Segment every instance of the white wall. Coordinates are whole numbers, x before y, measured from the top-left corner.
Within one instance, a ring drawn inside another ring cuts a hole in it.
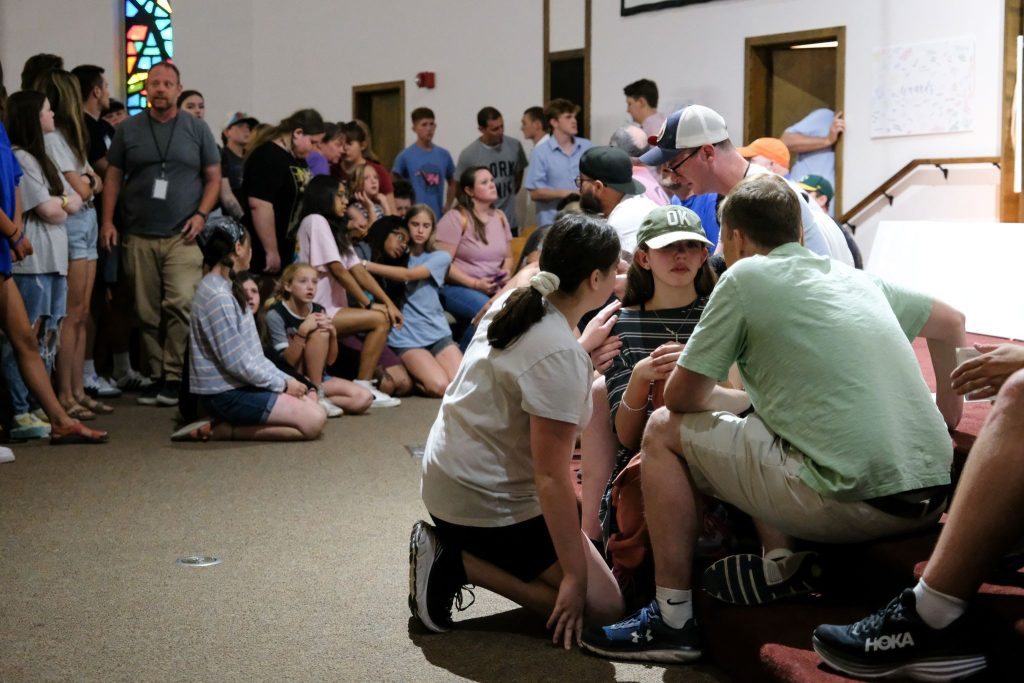
[[[695,101],[717,108],[729,123],[736,142],[742,133],[744,37],[840,25],[847,26],[845,103],[848,123],[843,194],[850,207],[910,160],[918,157],[999,155],[1003,1],[977,0],[967,12],[958,0],[864,0],[854,3],[807,0],[724,0],[621,18],[616,0],[593,0],[591,121],[595,141],[605,143],[615,128],[626,121],[623,85],[644,76],[658,81],[664,111]],[[186,86],[205,93],[210,120],[216,128],[226,113],[242,108],[263,119],[277,119],[302,106],[315,106],[329,119],[351,118],[351,85],[397,80],[406,82],[406,114],[418,105],[433,107],[439,119],[437,142],[456,153],[476,136],[475,111],[488,104],[504,112],[508,131],[515,135],[522,110],[542,99],[543,0],[442,0],[378,0],[364,3],[312,0],[299,4],[268,0],[173,0],[177,60]],[[871,53],[876,47],[972,36],[976,43],[975,130],[971,132],[874,140],[868,137],[872,82]],[[91,61],[119,73],[119,0],[0,0],[0,57],[6,66],[8,90],[15,90],[23,60],[44,49],[64,55],[69,66]],[[574,16],[582,23],[582,0],[553,0],[555,49],[575,43]],[[437,73],[437,89],[418,89],[412,80],[419,70]],[[42,21],[60,15],[60,23]]]
[[[999,155],[1000,148],[1003,0],[979,0],[968,7],[956,0],[860,0],[856,2],[822,2],[814,0],[717,0],[707,3],[620,18],[618,2],[593,2],[593,18],[591,123],[595,140],[605,142],[616,127],[627,121],[621,86],[644,76],[658,82],[664,112],[689,103],[701,103],[720,111],[729,125],[734,142],[742,142],[743,117],[744,37],[846,25],[845,111],[848,124],[845,147],[843,195],[848,209],[913,158]],[[872,81],[872,51],[877,47],[964,37],[973,36],[976,42],[975,128],[974,132],[871,140],[869,136]]]

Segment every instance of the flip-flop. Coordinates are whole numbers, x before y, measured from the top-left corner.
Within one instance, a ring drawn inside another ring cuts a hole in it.
[[[114,413],[114,408],[109,405],[96,400],[88,396],[76,400],[79,405],[97,415],[108,415]]]
[[[74,419],[82,421],[90,421],[96,419],[97,415],[87,408],[74,401],[65,404],[61,404],[68,416]]]
[[[93,444],[102,444],[108,442],[109,436],[107,432],[90,429],[77,420],[67,427],[59,427],[52,424],[50,436],[50,445],[70,445]]]

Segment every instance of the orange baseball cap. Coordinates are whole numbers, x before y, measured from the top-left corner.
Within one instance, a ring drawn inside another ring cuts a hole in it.
[[[777,138],[763,137],[755,140],[748,145],[738,148],[738,152],[745,158],[749,158],[760,155],[765,157],[789,169],[790,165],[790,154],[789,150],[783,142]]]

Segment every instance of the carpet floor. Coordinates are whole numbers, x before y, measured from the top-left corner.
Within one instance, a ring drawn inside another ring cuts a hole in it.
[[[412,398],[397,408],[331,420],[321,440],[304,444],[175,444],[169,441],[174,410],[138,407],[130,396],[114,401],[116,413],[92,423],[112,433],[108,446],[55,448],[40,442],[12,446],[18,460],[0,466],[0,681],[173,681],[187,679],[233,681],[530,681],[553,680],[634,681],[724,681],[723,673],[708,665],[666,668],[614,663],[550,646],[542,620],[481,589],[473,606],[456,617],[460,628],[448,634],[429,634],[408,614],[408,535],[413,521],[426,515],[418,494],[419,467],[404,446],[423,444],[438,401]],[[178,566],[175,559],[196,553],[220,557],[223,563],[205,568]]]

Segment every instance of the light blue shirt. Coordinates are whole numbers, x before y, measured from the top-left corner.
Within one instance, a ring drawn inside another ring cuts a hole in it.
[[[406,298],[402,308],[404,324],[401,328],[393,328],[388,335],[388,345],[398,348],[425,348],[451,335],[451,329],[446,320],[443,307],[439,298],[439,289],[443,284],[452,258],[446,251],[438,250],[410,256],[406,267],[410,269],[423,265],[430,271],[430,277],[406,283]]]
[[[807,175],[819,175],[828,180],[831,185],[835,188],[835,160],[834,145],[823,149],[799,154],[799,158],[793,165],[789,176],[797,182]],[[786,133],[794,133],[814,137],[827,137],[836,113],[832,109],[822,108],[813,111],[800,121],[785,129]]]
[[[527,190],[542,189],[553,189],[576,190],[575,180],[579,173],[579,162],[583,152],[593,146],[588,139],[575,137],[571,154],[566,154],[553,135],[552,136],[536,146],[532,153],[524,185]],[[558,200],[536,201],[536,218],[538,227],[549,225],[554,221],[557,211]]]
[[[401,152],[395,159],[392,170],[393,174],[403,177],[411,183],[415,194],[415,202],[428,204],[434,212],[436,220],[440,219],[444,212],[445,194],[445,181],[451,182],[455,173],[455,164],[449,152],[445,149],[436,145],[427,150],[414,143]]]

